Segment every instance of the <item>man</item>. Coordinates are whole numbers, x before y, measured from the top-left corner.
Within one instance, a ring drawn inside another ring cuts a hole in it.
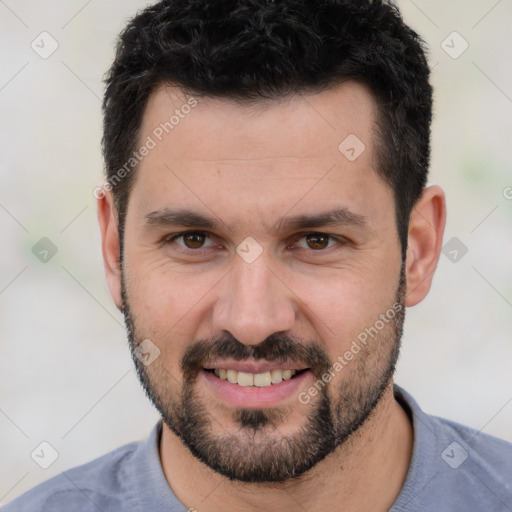
[[[440,187],[426,187],[432,102],[428,68],[420,39],[401,19],[396,7],[381,1],[170,0],[148,8],[130,22],[121,37],[104,98],[104,152],[108,179],[97,195],[106,275],[113,299],[125,317],[132,354],[143,387],[162,417],[145,443],[133,443],[45,482],[8,505],[5,510],[196,511],[453,511],[512,511],[512,445],[463,426],[424,414],[409,394],[392,383],[406,309],[427,296],[439,257],[445,221],[445,200]]]

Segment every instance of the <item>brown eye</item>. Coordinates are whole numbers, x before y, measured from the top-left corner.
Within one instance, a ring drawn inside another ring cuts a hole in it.
[[[174,250],[191,255],[202,255],[206,251],[214,249],[216,246],[214,241],[208,233],[199,231],[188,231],[176,234],[163,241],[168,246],[169,246]]]
[[[199,233],[188,233],[183,235],[182,236],[184,245],[190,249],[200,249],[204,244],[207,238],[205,234]]]
[[[327,248],[331,237],[329,235],[319,234],[310,234],[305,236],[306,242],[309,248],[316,250],[321,250]]]

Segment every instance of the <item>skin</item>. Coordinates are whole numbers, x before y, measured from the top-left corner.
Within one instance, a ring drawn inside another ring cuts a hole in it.
[[[333,362],[347,350],[360,332],[371,325],[394,303],[401,266],[401,251],[396,229],[393,192],[377,172],[374,136],[376,105],[373,95],[362,85],[349,82],[314,95],[299,95],[251,108],[222,99],[204,99],[140,162],[126,217],[123,263],[126,287],[141,336],[152,339],[161,351],[159,363],[171,377],[168,392],[178,396],[183,384],[180,360],[191,342],[228,332],[243,344],[256,345],[277,331],[317,341]],[[163,471],[175,495],[187,506],[200,511],[276,511],[297,509],[297,503],[310,512],[334,508],[347,511],[388,510],[400,492],[406,476],[412,452],[413,431],[406,413],[394,399],[391,382],[368,421],[331,454],[302,476],[282,483],[250,484],[228,480],[194,458],[177,436],[164,424],[160,452]],[[439,186],[426,187],[411,215],[405,272],[407,279],[405,305],[414,306],[428,294],[441,249],[446,214],[444,195]],[[160,209],[182,207],[221,219],[228,228],[213,232],[201,257],[180,242],[162,243],[165,237],[188,230],[178,226],[149,226],[145,216]],[[122,309],[118,219],[110,192],[97,201],[107,279],[114,302]],[[342,206],[366,218],[365,226],[349,225],[280,232],[270,230],[281,217],[318,213]],[[159,87],[149,99],[141,129],[141,141],[188,99],[172,87]],[[216,432],[235,434],[239,431],[229,405],[221,402],[204,380],[195,384]],[[287,412],[276,427],[278,436],[297,434],[310,410],[292,397],[283,404]],[[353,163],[337,149],[348,134],[356,134],[367,148]],[[236,254],[236,247],[249,235],[264,249],[261,255],[250,265]],[[301,236],[314,231],[337,237],[324,252],[312,250]],[[344,379],[354,378],[363,358],[356,358],[332,382],[333,389],[342,389]],[[312,375],[301,384],[300,392],[308,389],[316,379]],[[368,359],[377,370],[381,362]]]

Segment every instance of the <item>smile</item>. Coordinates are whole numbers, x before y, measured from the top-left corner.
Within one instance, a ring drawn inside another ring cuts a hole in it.
[[[213,394],[215,398],[233,407],[249,409],[257,409],[281,406],[296,399],[300,391],[307,388],[307,384],[315,378],[309,368],[300,368],[296,364],[294,368],[279,368],[278,364],[261,364],[236,362],[229,364],[217,363],[215,368],[204,368],[199,374],[200,380]],[[284,366],[293,366],[292,364],[288,365],[280,363]],[[236,370],[232,366],[239,366]]]
[[[205,369],[209,372],[212,373],[218,378],[243,387],[266,387],[278,384],[284,381],[292,379],[295,376],[307,370],[307,369],[300,370],[280,369],[276,369],[260,373],[252,373],[228,369],[217,368],[215,369]]]

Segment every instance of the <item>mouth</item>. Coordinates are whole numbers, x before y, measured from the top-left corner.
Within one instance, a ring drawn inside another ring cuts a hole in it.
[[[216,368],[204,368],[204,370],[220,379],[242,387],[257,387],[261,388],[279,384],[283,381],[286,381],[294,378],[310,369],[307,368],[295,370],[287,369],[275,369],[268,371],[257,373],[251,373],[232,369]]]
[[[213,368],[204,368],[200,373],[200,379],[216,400],[236,408],[258,409],[282,406],[296,400],[301,389],[305,388],[314,379],[313,372],[308,368],[302,368],[284,363],[279,363],[289,368],[280,368],[278,363],[232,362],[220,362]]]

